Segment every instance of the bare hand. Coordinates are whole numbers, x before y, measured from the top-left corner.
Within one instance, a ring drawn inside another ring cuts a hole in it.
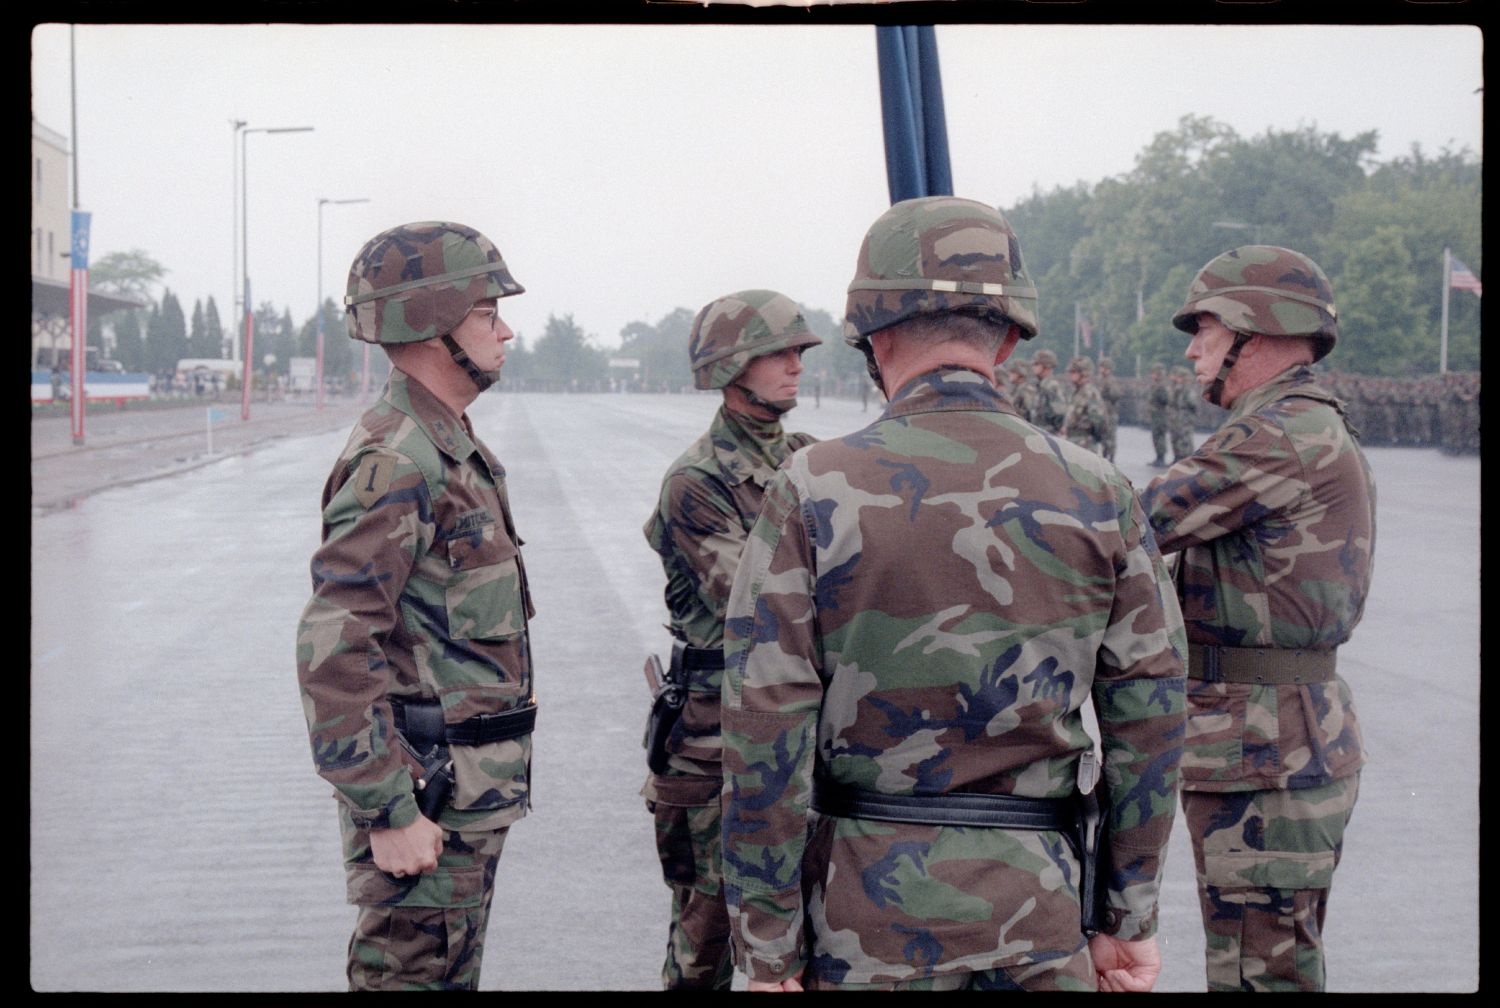
[[[758,981],[753,979],[747,980],[747,992],[802,992],[804,989],[801,983],[802,970],[796,974],[781,981]]]
[[[1145,992],[1152,990],[1161,970],[1161,955],[1155,937],[1134,941],[1125,941],[1103,934],[1090,938],[1089,945],[1093,960],[1098,990],[1109,992]]]
[[[423,874],[435,869],[444,844],[445,830],[420,814],[415,821],[404,827],[370,831],[370,843],[373,859],[377,867],[397,878]]]

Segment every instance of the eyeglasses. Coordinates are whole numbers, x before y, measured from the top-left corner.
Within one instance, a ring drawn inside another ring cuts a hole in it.
[[[470,314],[477,314],[488,315],[491,331],[493,332],[497,329],[499,322],[498,308],[495,306],[476,306],[470,310]]]

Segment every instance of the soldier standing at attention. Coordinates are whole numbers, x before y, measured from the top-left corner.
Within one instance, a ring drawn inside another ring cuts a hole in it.
[[[533,611],[500,463],[478,439],[464,410],[498,378],[512,332],[498,315],[498,299],[523,292],[490,239],[461,223],[421,222],[389,229],[368,241],[352,263],[345,302],[350,336],[383,346],[393,366],[381,398],[356,424],[322,491],[322,544],[311,558],[312,590],[297,635],[298,675],[315,764],[338,800],[349,901],[359,908],[346,968],[351,989],[476,989],[496,869],[509,826],[528,811],[531,733],[536,713],[527,625]]]
[[[1014,358],[1010,368],[1014,384],[1013,401],[1018,415],[1029,423],[1036,423],[1035,416],[1039,395],[1039,386],[1030,362],[1022,358]],[[1033,372],[1029,377],[1022,368]]]
[[[1365,757],[1348,684],[1336,673],[1335,654],[1359,622],[1371,584],[1376,489],[1339,400],[1318,385],[1310,365],[1326,356],[1337,342],[1337,315],[1328,279],[1310,258],[1282,247],[1251,245],[1222,254],[1200,270],[1172,324],[1193,336],[1186,351],[1207,401],[1231,411],[1222,427],[1195,452],[1152,481],[1142,497],[1163,552],[1181,552],[1178,586],[1189,644],[1188,723],[1183,762],[1183,807],[1192,840],[1207,947],[1207,978],[1210,991],[1324,990],[1325,971],[1322,937],[1328,897]]]
[[[1030,419],[1033,424],[1053,434],[1061,433],[1070,399],[1061,382],[1054,374],[1057,363],[1056,355],[1051,350],[1041,349],[1036,352],[1032,359],[1033,370],[1036,378],[1037,396]]]
[[[1105,421],[1103,430],[1100,436],[1101,452],[1106,459],[1113,462],[1115,458],[1118,425],[1119,421],[1119,403],[1123,394],[1119,380],[1115,378],[1111,358],[1100,358],[1098,365],[1099,375],[1096,383],[1105,407]]]
[[[1168,418],[1171,401],[1171,392],[1165,377],[1165,365],[1156,362],[1150,369],[1150,383],[1147,393],[1148,416],[1155,456],[1151,466],[1164,469],[1168,464],[1165,456],[1168,449]]]
[[[1001,214],[985,204],[949,196],[897,202],[868,229],[848,293],[845,340],[861,351],[889,404],[870,427],[796,452],[772,481],[736,573],[725,626],[723,862],[736,962],[754,989],[927,989],[1148,990],[1160,971],[1156,895],[1174,811],[1184,703],[1180,616],[1138,499],[1124,476],[1106,460],[1025,423],[992,385],[993,367],[1037,331],[1036,293],[1024,270],[1016,237]],[[1102,862],[1080,858],[1073,841],[1079,792],[1091,789],[1095,750],[1081,709],[1092,701],[1100,728],[1108,795],[1103,827],[1116,853]],[[1084,863],[1097,864],[1108,906],[1092,940],[1082,930]]]
[[[1075,388],[1060,433],[1073,443],[1102,455],[1103,434],[1106,423],[1106,412],[1102,396],[1092,380],[1093,363],[1088,357],[1079,356],[1072,359],[1067,367],[1067,376]]]
[[[672,913],[662,978],[665,989],[730,989],[733,972],[728,946],[729,924],[721,881],[719,797],[722,779],[719,721],[725,608],[742,549],[775,469],[795,450],[815,440],[808,434],[784,432],[781,420],[796,404],[803,351],[820,344],[793,300],[770,290],[746,290],[717,299],[698,312],[690,334],[689,355],[696,388],[721,390],[723,401],[708,430],[671,465],[663,478],[658,507],[645,525],[645,538],[660,557],[667,579],[665,595],[674,642],[670,679],[685,686],[685,702],[642,790],[654,820],[663,877],[672,892]]]
[[[1197,389],[1188,383],[1194,372],[1184,366],[1172,367],[1170,378],[1170,394],[1167,423],[1174,463],[1192,453],[1197,409]]]

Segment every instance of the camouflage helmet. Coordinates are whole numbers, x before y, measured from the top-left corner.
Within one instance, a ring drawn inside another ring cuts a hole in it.
[[[1078,372],[1088,377],[1092,377],[1094,367],[1093,362],[1089,357],[1079,355],[1073,358],[1068,365],[1067,370],[1071,372]]]
[[[731,384],[745,369],[751,360],[790,348],[803,348],[821,344],[822,340],[811,332],[797,304],[785,295],[766,289],[751,289],[720,297],[704,306],[695,317],[690,334],[689,354],[695,387],[699,389],[721,389]]]
[[[1098,362],[1098,366],[1101,371],[1107,370],[1112,371],[1113,369],[1113,363],[1111,358],[1102,356]]]
[[[1186,379],[1192,377],[1193,373],[1190,369],[1185,366],[1178,365],[1171,368],[1170,373],[1170,377],[1176,379]]]
[[[1213,313],[1231,331],[1281,337],[1312,336],[1315,362],[1330,353],[1338,335],[1337,318],[1330,282],[1317,264],[1303,254],[1278,246],[1250,245],[1227,251],[1208,262],[1192,281],[1184,305],[1173,315],[1173,326],[1186,333],[1197,333],[1197,313]]]
[[[479,300],[521,294],[525,289],[513,279],[495,245],[475,229],[454,222],[431,221],[405,224],[381,232],[366,243],[351,264],[345,300],[347,328],[351,338],[377,344],[417,343],[452,333]]]
[[[868,229],[858,255],[854,278],[848,288],[844,328],[845,343],[866,352],[870,334],[915,317],[963,309],[979,312],[998,324],[1016,323],[1027,340],[1038,334],[1037,294],[1024,270],[1017,236],[1000,211],[984,203],[948,196],[930,196],[896,202]]]
[[[1055,370],[1057,363],[1057,358],[1054,352],[1048,349],[1043,348],[1038,350],[1033,356],[1031,363],[1034,365],[1041,365]]]

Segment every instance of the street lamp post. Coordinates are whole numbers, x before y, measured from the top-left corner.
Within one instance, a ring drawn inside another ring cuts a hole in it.
[[[244,328],[243,361],[242,420],[249,420],[251,395],[253,350],[253,312],[250,299],[248,261],[248,217],[246,153],[248,135],[254,133],[287,133],[312,131],[315,127],[301,126],[302,127],[246,128],[242,133],[240,173],[242,222],[241,227],[241,260],[243,287],[243,324]]]
[[[317,284],[316,331],[315,404],[320,411],[323,407],[324,385],[323,373],[324,355],[324,330],[322,310],[322,220],[322,209],[327,204],[340,205],[369,202],[368,198],[334,199],[319,197],[317,201],[318,211],[317,250]]]
[[[230,303],[231,307],[231,320],[230,335],[231,359],[239,359],[239,338],[237,321],[240,317],[240,294],[239,233],[240,211],[239,199],[240,189],[239,169],[240,157],[240,133],[247,124],[245,120],[231,119],[232,135],[232,193],[231,197],[232,213],[232,274]]]

